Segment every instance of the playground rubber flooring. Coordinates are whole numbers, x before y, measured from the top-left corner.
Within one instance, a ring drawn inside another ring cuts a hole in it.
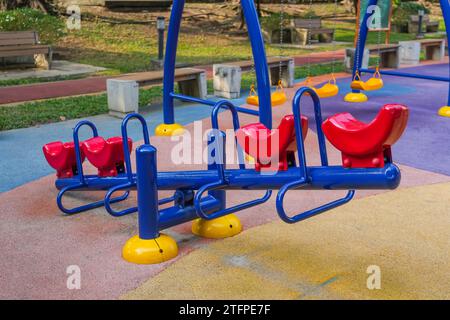
[[[137,232],[135,214],[115,219],[100,208],[74,216],[62,216],[55,203],[54,175],[45,176],[0,194],[2,258],[0,262],[0,298],[123,299],[221,299],[379,299],[450,298],[448,275],[450,268],[450,166],[448,137],[450,133],[450,120],[436,116],[438,108],[447,102],[447,84],[385,76],[385,89],[369,94],[369,103],[349,105],[341,100],[350,79],[339,79],[341,97],[322,100],[322,113],[324,118],[337,112],[349,111],[362,120],[370,122],[384,103],[405,103],[410,109],[410,121],[402,138],[393,148],[393,155],[402,172],[401,186],[395,191],[374,190],[357,192],[354,200],[346,205],[297,224],[288,225],[279,220],[276,213],[274,196],[266,204],[238,213],[245,230],[233,238],[217,240],[202,239],[192,235],[189,222],[165,231],[178,241],[180,253],[176,259],[159,265],[132,265],[121,259],[121,249],[126,240]],[[342,196],[344,191],[292,191],[285,198],[287,212],[296,213],[314,207]],[[151,137],[152,143],[158,148],[158,171],[187,170],[206,167],[200,164],[174,166],[168,159],[174,145],[179,142],[161,137]],[[320,162],[315,130],[312,126],[305,143],[309,166]],[[67,289],[67,266],[78,265],[81,271],[81,289]],[[231,191],[228,198],[231,205],[261,196],[261,191]],[[381,288],[373,290],[367,288],[368,269],[378,266],[381,273]],[[75,194],[66,199],[67,207],[102,197],[101,193],[89,194]],[[420,73],[447,75],[448,70],[440,64],[413,68]],[[291,112],[290,102],[273,109],[275,127],[283,115]],[[340,153],[328,144],[329,161],[333,164],[340,164]],[[312,108],[306,97],[301,110],[313,121]],[[222,113],[221,121],[222,128],[231,128],[230,114]],[[240,118],[242,124],[256,121],[254,117],[243,114]],[[202,120],[203,129],[211,128],[209,117]],[[193,144],[203,144],[202,138],[194,135]],[[296,92],[294,87],[287,92],[290,97]],[[128,203],[135,205],[134,193]],[[192,123],[186,126],[191,133],[194,127]],[[94,170],[86,164],[87,172]]]

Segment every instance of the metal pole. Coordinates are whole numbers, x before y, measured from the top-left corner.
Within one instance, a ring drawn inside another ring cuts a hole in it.
[[[160,17],[157,18],[157,22],[158,38],[158,60],[161,61],[163,60],[164,50],[164,38],[165,22],[165,18],[160,16]]]
[[[425,37],[424,36],[422,29],[423,19],[424,14],[424,10],[418,10],[418,32],[416,38],[420,39]]]

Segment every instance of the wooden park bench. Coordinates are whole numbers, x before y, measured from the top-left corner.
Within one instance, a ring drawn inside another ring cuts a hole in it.
[[[432,33],[437,32],[438,32],[439,28],[439,21],[430,21],[429,15],[424,15],[422,18],[422,32]],[[414,34],[418,33],[419,25],[419,16],[417,15],[412,15],[409,17],[408,26],[408,33],[412,33]]]
[[[299,18],[295,18],[290,20],[288,25],[283,27],[283,44],[296,44],[304,46],[308,44],[309,36],[311,36],[311,43],[320,42],[329,43],[333,41],[334,30],[332,29],[322,28],[320,18],[307,19]],[[273,44],[280,44],[280,30],[278,26],[275,28],[270,30],[268,26],[263,30],[263,34],[266,41]]]
[[[379,63],[380,68],[399,68],[400,62],[400,44],[381,44],[379,45],[370,45],[365,47],[369,50],[369,54],[380,54],[380,65]]]
[[[50,69],[52,61],[52,50],[50,46],[40,44],[38,34],[36,31],[13,31],[9,32],[0,32],[0,58],[3,60],[3,64],[6,65],[7,61],[15,57],[21,57],[32,56],[34,59],[34,64],[39,67]]]
[[[127,74],[109,79],[107,81],[108,106],[110,115],[122,118],[127,114],[131,112],[137,112],[139,107],[139,92],[138,87],[155,85],[159,85],[163,83],[163,70],[153,71]],[[177,68],[175,72],[174,82],[178,83],[181,94],[204,99],[206,98],[207,92],[206,73],[204,69],[186,68]]]
[[[214,91],[216,96],[228,98],[237,98],[240,96],[241,80],[241,73],[253,71],[254,67],[254,60],[244,60],[246,61],[229,62],[213,65]],[[281,80],[284,87],[293,87],[294,83],[294,68],[295,66],[294,59],[290,57],[268,57],[267,60],[271,85],[276,86],[279,82]],[[280,65],[281,67],[281,79],[280,77]]]
[[[294,18],[293,21],[293,27],[297,34],[298,39],[301,45],[307,45],[310,36],[311,42],[320,42],[329,43],[333,41],[334,31],[333,29],[323,28],[321,24],[321,18],[306,19]]]
[[[417,39],[419,40],[403,41],[399,42],[401,48],[400,53],[400,63],[405,64],[411,64],[415,65],[420,63],[420,53],[424,51],[426,60],[435,60],[440,61],[444,59],[445,53],[445,39]]]
[[[175,70],[175,82],[177,82],[181,93],[183,94],[200,98],[205,98],[207,93],[206,77],[205,70],[193,68],[179,68]],[[163,70],[156,71],[142,72],[128,74],[113,78],[119,80],[129,80],[136,81],[141,86],[147,86],[159,84],[163,83]]]

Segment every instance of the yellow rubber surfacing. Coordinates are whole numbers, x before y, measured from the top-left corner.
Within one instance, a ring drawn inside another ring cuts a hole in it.
[[[450,299],[450,284],[447,279],[450,268],[450,182],[404,189],[356,200],[347,205],[298,224],[288,225],[278,221],[248,230],[232,238],[216,241],[185,256],[135,290],[123,295],[125,299],[341,299]],[[381,290],[368,290],[366,284],[368,275],[366,271],[371,264],[381,267]]]

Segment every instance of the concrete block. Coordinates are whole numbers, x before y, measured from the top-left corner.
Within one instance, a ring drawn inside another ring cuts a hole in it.
[[[346,47],[345,52],[344,64],[346,72],[351,73],[353,69],[354,58],[355,52],[355,48],[347,48]],[[368,49],[364,49],[363,57],[359,57],[360,59],[362,58],[361,63],[361,67],[365,69],[367,69],[369,64],[369,51]]]
[[[420,63],[420,53],[421,49],[420,42],[416,41],[401,41],[399,42],[400,48],[400,64],[412,65],[416,65]]]
[[[178,81],[178,85],[181,93],[184,95],[205,99],[207,95],[207,83],[205,71],[197,75],[195,79],[188,80]]]
[[[219,64],[213,64],[213,77],[214,95],[220,97],[231,99],[235,99],[240,97],[241,81],[241,76],[242,72],[240,67],[231,65]]]
[[[107,79],[107,95],[109,114],[117,117],[121,118],[125,117],[128,113],[138,112],[139,94],[139,86],[137,82],[131,80],[127,80]]]

